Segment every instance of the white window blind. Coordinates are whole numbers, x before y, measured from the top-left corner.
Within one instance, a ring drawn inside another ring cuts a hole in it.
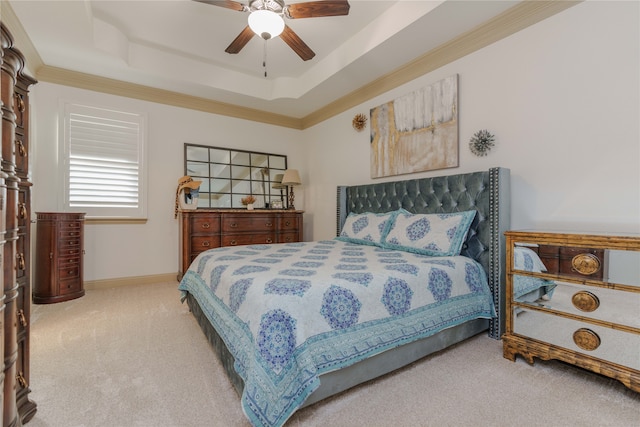
[[[64,158],[66,162],[65,197],[65,210],[86,212],[88,217],[113,217],[142,218],[146,216],[144,156],[145,119],[144,115],[73,104],[65,104],[65,149]]]

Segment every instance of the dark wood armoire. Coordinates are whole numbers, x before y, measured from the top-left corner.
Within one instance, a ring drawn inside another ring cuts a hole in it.
[[[28,422],[36,413],[36,404],[29,399],[29,386],[31,282],[30,276],[31,194],[31,175],[29,169],[29,87],[37,82],[24,73],[25,64],[23,56],[16,46],[8,29],[0,22],[0,84],[1,88],[0,107],[2,118],[1,134],[0,201],[0,262],[4,273],[0,275],[1,287],[4,291],[0,303],[2,325],[0,329],[4,375],[0,375],[2,399],[2,426],[19,426]]]

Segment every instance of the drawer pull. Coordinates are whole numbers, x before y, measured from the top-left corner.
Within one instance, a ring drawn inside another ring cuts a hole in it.
[[[584,253],[576,255],[572,259],[571,263],[573,270],[583,275],[591,275],[599,271],[601,266],[600,260],[595,255],[588,253]]]
[[[231,223],[230,226],[232,228],[237,228],[238,226],[238,224],[236,223]]]
[[[19,270],[25,270],[26,267],[25,262],[25,258],[23,253],[17,253],[16,255],[18,263],[17,266]]]
[[[27,388],[28,386],[28,384],[24,376],[23,371],[22,373],[21,371],[17,373],[16,378],[17,381],[19,385],[23,388]]]
[[[265,225],[265,226],[271,228],[269,227],[273,227],[273,223],[271,222],[267,222]]]
[[[24,203],[20,203],[19,206],[19,217],[20,219],[24,219],[27,217],[27,213],[26,204]]]
[[[285,224],[286,227],[288,227],[292,224],[291,223],[290,221],[286,221]]]
[[[574,332],[573,337],[574,343],[580,348],[584,350],[591,351],[596,349],[600,346],[601,342],[600,337],[593,331],[589,329],[585,328],[580,328]]]
[[[285,241],[289,243],[290,242],[292,242],[292,238],[291,237],[287,237],[286,236]]]
[[[580,310],[584,312],[592,312],[599,308],[600,302],[597,296],[590,292],[586,291],[580,291],[575,293],[572,297],[572,302],[575,307]]]
[[[69,270],[68,273],[70,275],[74,275],[75,271],[76,270]]]
[[[25,157],[26,155],[26,150],[24,146],[24,144],[22,140],[18,140],[14,142],[18,147],[18,152],[21,157]]]
[[[204,241],[203,243],[202,241],[202,246],[205,247],[210,247],[210,242],[208,241]]]
[[[234,246],[237,245],[237,241],[235,240],[231,240],[230,243],[230,245]]]
[[[267,238],[266,241],[266,243],[270,244],[274,242],[273,241],[271,238]]]
[[[203,229],[208,229],[210,228],[210,224],[208,223],[203,223],[202,226]]]
[[[26,317],[25,317],[23,309],[20,309],[17,313],[18,320],[22,327],[26,327],[27,325]]]

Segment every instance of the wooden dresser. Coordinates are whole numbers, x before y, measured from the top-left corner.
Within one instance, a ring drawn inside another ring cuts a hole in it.
[[[1,91],[0,104],[2,120],[1,134],[2,140],[0,186],[0,260],[3,270],[2,278],[3,299],[0,303],[0,314],[4,320],[0,340],[4,374],[1,379],[2,420],[3,426],[17,426],[27,422],[36,414],[37,406],[29,397],[31,285],[30,271],[31,175],[29,168],[29,89],[36,81],[24,73],[25,66],[23,54],[16,47],[8,29],[0,22],[0,58],[1,70],[0,81]]]
[[[85,293],[83,282],[83,265],[84,213],[71,213],[37,212],[37,224],[35,261],[36,269],[33,290],[33,302],[39,304],[55,303],[82,297]]]
[[[303,240],[303,211],[293,210],[214,210],[197,209],[199,210],[183,211],[179,212],[180,242],[180,260],[178,281],[198,254],[208,249],[226,246],[298,242]]]
[[[573,234],[525,231],[510,231],[505,233],[507,246],[507,270],[506,331],[503,337],[503,353],[505,358],[514,361],[518,353],[533,365],[534,357],[545,359],[558,359],[618,380],[633,391],[640,392],[640,235]],[[524,279],[547,279],[546,294],[539,298],[514,294],[514,281]],[[518,246],[537,252],[546,268],[532,269],[515,267],[514,254]]]

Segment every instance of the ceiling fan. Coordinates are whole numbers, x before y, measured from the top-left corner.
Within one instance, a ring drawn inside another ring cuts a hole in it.
[[[237,54],[251,39],[256,34],[266,40],[279,36],[288,45],[305,61],[312,59],[316,55],[290,27],[285,24],[283,17],[290,19],[309,18],[348,15],[350,6],[347,0],[324,0],[295,3],[288,5],[282,0],[249,0],[248,5],[232,0],[193,0],[199,2],[243,12],[250,12],[248,19],[248,24],[245,28],[231,43],[224,51],[231,54]]]

